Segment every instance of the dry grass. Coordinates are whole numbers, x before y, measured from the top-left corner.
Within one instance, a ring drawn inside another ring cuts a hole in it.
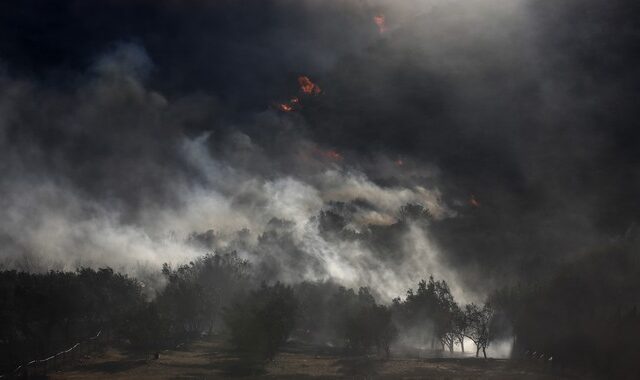
[[[557,379],[544,368],[527,366],[506,360],[488,360],[469,358],[417,359],[411,358],[393,358],[389,360],[383,360],[372,357],[344,357],[328,352],[317,352],[316,348],[305,346],[290,346],[273,361],[263,364],[258,364],[242,358],[226,349],[219,341],[198,341],[179,349],[162,352],[158,360],[154,360],[148,355],[137,353],[129,353],[121,350],[109,349],[102,354],[80,360],[64,371],[51,374],[51,379],[204,379],[239,378],[315,379],[475,379]]]

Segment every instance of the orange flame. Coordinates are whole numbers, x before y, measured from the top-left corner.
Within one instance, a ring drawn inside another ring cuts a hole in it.
[[[300,101],[298,97],[292,97],[289,102],[275,104],[276,108],[283,112],[291,112],[297,109],[297,108],[301,108],[300,103]]]
[[[306,76],[301,76],[298,78],[298,82],[303,93],[308,94],[320,94],[322,91],[319,86],[318,86],[314,83]]]
[[[472,194],[469,200],[470,205],[476,208],[480,207],[480,202],[476,200],[475,196]]]
[[[340,153],[335,150],[325,150],[327,151],[321,150],[317,150],[317,153],[324,158],[333,161],[342,161],[344,157]]]
[[[378,14],[380,15],[375,15],[373,18],[374,23],[376,24],[381,34],[387,31],[386,20],[384,15],[382,14]]]
[[[281,104],[277,104],[277,108],[281,111],[285,112],[289,112],[293,111],[293,107],[289,104],[287,103],[283,103]]]

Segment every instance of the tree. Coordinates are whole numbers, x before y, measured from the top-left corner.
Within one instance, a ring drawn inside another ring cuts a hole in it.
[[[384,306],[373,303],[371,304],[362,304],[352,313],[346,316],[345,340],[350,351],[354,353],[368,353],[374,346],[379,354],[383,354],[388,358],[390,355],[390,345],[397,335],[397,331],[392,322],[391,313],[390,309]]]
[[[35,359],[45,357],[89,336],[94,335],[99,329],[106,335],[121,332],[120,327],[127,324],[126,317],[130,309],[136,309],[145,302],[141,292],[140,283],[109,268],[94,269],[81,268],[73,272],[52,271],[45,273],[28,273],[13,271],[0,271],[0,354],[4,359],[0,365],[0,372],[4,372],[17,365]]]
[[[430,211],[426,208],[420,204],[416,204],[408,203],[400,208],[399,215],[400,213],[400,220],[404,222],[409,222],[432,221],[433,217]]]
[[[427,335],[431,340],[431,346],[434,348],[439,341],[441,349],[448,347],[452,352],[456,338],[454,331],[454,317],[457,306],[446,282],[434,280],[433,276],[430,276],[429,281],[422,280],[418,284],[417,290],[409,289],[405,301],[401,302],[399,299],[394,301],[394,309],[396,309],[400,323],[406,327],[418,327],[428,331]]]
[[[121,331],[124,337],[126,337],[133,348],[140,349],[147,349],[157,351],[168,343],[169,335],[169,322],[159,313],[157,302],[153,301],[132,310]]]
[[[250,294],[234,304],[224,312],[224,320],[229,330],[231,343],[239,350],[261,359],[273,359],[278,350],[288,339],[294,327],[297,305],[292,288],[278,282],[272,286],[263,285],[257,290],[250,292]]]
[[[482,349],[484,358],[487,359],[486,349],[489,345],[491,339],[490,326],[494,312],[492,308],[489,304],[485,304],[482,308],[475,304],[472,303],[465,306],[465,314],[468,326],[467,335],[476,345],[476,357],[478,357],[480,349]]]
[[[196,336],[206,331],[211,332],[216,324],[220,320],[223,308],[229,305],[232,299],[244,291],[248,284],[250,267],[247,261],[238,258],[236,252],[225,254],[207,254],[185,265],[181,265],[174,269],[167,264],[163,265],[162,272],[167,281],[166,287],[158,294],[157,299],[160,312],[169,322],[172,335],[177,339]]]
[[[453,326],[452,334],[453,334],[457,344],[459,344],[463,353],[465,353],[464,340],[468,333],[469,328],[469,324],[464,312],[456,303],[453,313]]]

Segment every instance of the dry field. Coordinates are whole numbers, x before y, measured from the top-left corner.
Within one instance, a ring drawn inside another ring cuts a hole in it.
[[[289,347],[274,360],[262,366],[253,364],[226,350],[219,341],[198,341],[179,349],[162,352],[159,359],[155,360],[143,354],[128,353],[117,349],[109,349],[103,353],[81,359],[63,371],[50,374],[51,379],[206,379],[239,378],[304,379],[489,379],[557,379],[542,367],[525,366],[508,360],[487,360],[471,358],[455,358],[425,359],[396,357],[389,360],[382,360],[371,357],[343,357],[327,352],[319,353],[310,347]]]

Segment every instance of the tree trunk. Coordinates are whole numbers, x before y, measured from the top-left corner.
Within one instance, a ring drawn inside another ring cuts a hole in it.
[[[64,345],[67,346],[70,344],[70,318],[66,318],[65,321]]]
[[[459,339],[459,340],[461,347],[462,354],[463,353],[465,353],[464,344],[464,338],[463,338]]]
[[[486,351],[486,347],[483,347],[482,349],[485,360],[487,358]]]
[[[478,345],[477,344],[476,351],[476,358],[479,357],[480,346]]]

